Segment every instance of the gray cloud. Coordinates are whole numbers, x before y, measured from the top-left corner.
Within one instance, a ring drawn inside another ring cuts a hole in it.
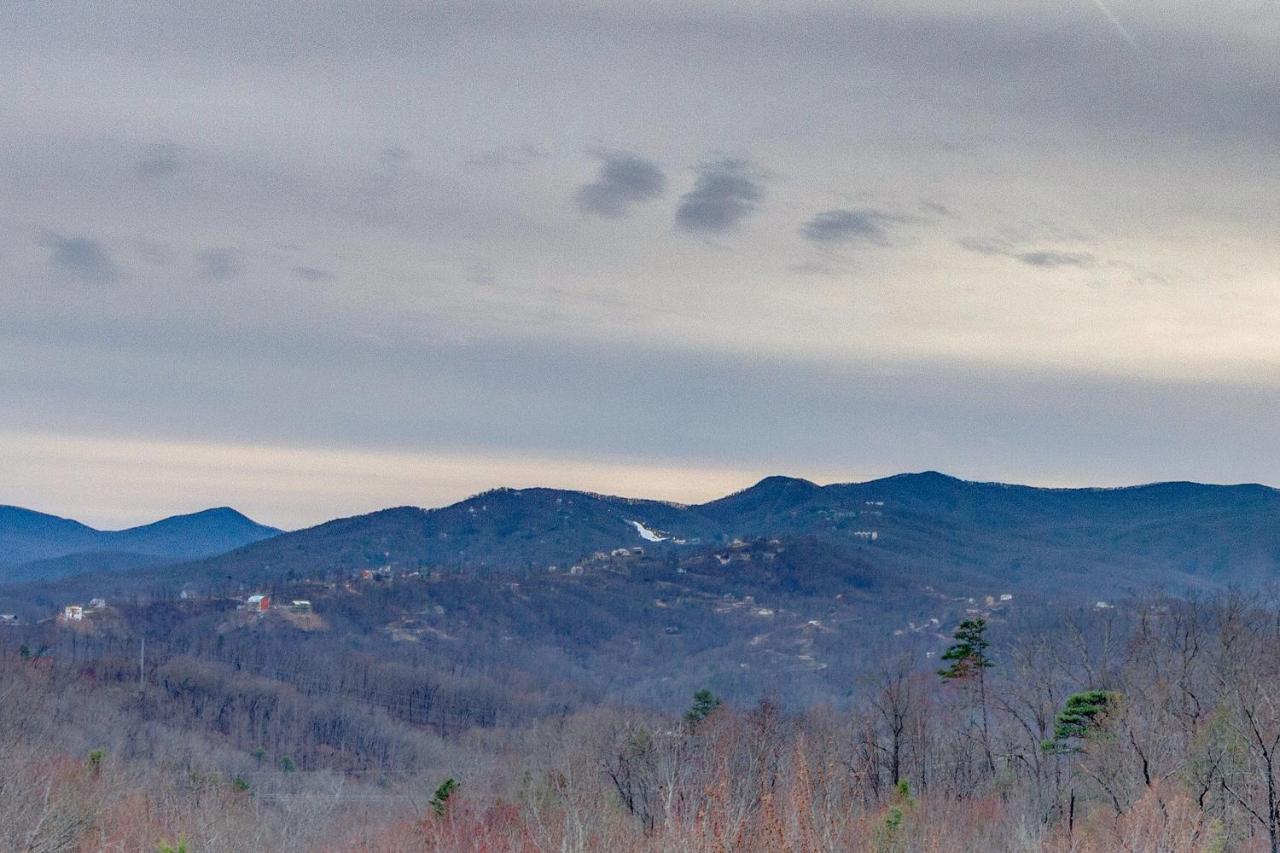
[[[310,282],[317,282],[329,280],[335,277],[331,271],[303,265],[292,267],[292,272],[298,277]]]
[[[148,147],[145,157],[137,166],[136,171],[139,177],[146,179],[168,177],[174,174],[180,169],[182,164],[181,159],[182,147],[172,143],[157,143]]]
[[[1090,253],[1019,247],[1007,242],[991,240],[961,241],[961,245],[970,250],[986,255],[1006,257],[1040,269],[1052,269],[1064,267],[1091,268],[1098,265],[1097,257]]]
[[[703,164],[699,169],[693,189],[681,197],[676,216],[677,226],[686,231],[696,233],[726,233],[733,230],[741,220],[754,211],[763,197],[763,186],[759,175],[746,161],[731,159],[720,159]]]
[[[819,213],[803,225],[801,232],[806,238],[817,243],[828,244],[861,241],[882,245],[888,242],[888,226],[906,221],[904,217],[882,211],[871,209],[836,209]]]
[[[107,282],[116,280],[119,275],[118,268],[100,242],[84,236],[64,236],[49,231],[41,236],[40,243],[50,250],[50,264],[59,275],[82,281]]]
[[[1094,265],[1095,261],[1094,256],[1088,253],[1063,252],[1047,250],[1037,250],[1018,253],[1012,256],[1018,260],[1029,265],[1044,268],[1052,268],[1066,266],[1086,267]]]
[[[665,190],[666,178],[660,167],[647,159],[623,151],[599,154],[600,166],[596,180],[580,186],[575,196],[578,207],[582,213],[607,218],[620,218],[629,214],[631,206],[657,198]]]
[[[924,210],[933,215],[941,217],[951,217],[955,216],[955,212],[945,205],[938,202],[923,199],[920,203],[920,207]]]
[[[219,247],[198,252],[195,257],[196,261],[205,277],[218,281],[226,281],[239,275],[241,271],[241,262],[240,253],[237,249],[229,247]]]

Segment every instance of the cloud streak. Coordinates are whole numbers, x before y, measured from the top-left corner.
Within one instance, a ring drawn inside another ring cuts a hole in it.
[[[518,172],[527,170],[538,161],[547,157],[547,152],[540,146],[528,143],[517,145],[507,145],[490,147],[467,159],[466,166],[471,169],[496,173],[509,170]]]
[[[309,266],[301,265],[292,267],[292,272],[298,277],[309,282],[318,282],[330,280],[334,278],[334,274],[327,270]]]
[[[1098,265],[1098,260],[1092,253],[1080,251],[1069,251],[1041,248],[1025,248],[1016,246],[1006,242],[996,241],[969,240],[961,241],[961,245],[970,250],[984,255],[1005,257],[1036,268],[1048,270],[1067,267],[1082,268],[1090,268]]]
[[[1054,251],[1050,250],[1036,250],[1016,253],[1010,256],[1031,266],[1049,269],[1067,266],[1080,267],[1089,267],[1095,264],[1095,257],[1088,253]]]
[[[888,227],[906,221],[905,217],[878,210],[865,209],[837,209],[825,211],[817,214],[802,226],[801,232],[806,239],[823,245],[857,242],[885,245],[889,242]]]

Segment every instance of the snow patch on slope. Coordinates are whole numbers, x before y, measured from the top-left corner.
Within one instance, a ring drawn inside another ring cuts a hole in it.
[[[663,535],[647,527],[642,523],[638,521],[630,521],[629,523],[635,528],[640,537],[646,541],[653,542],[659,542],[666,541],[669,537]]]

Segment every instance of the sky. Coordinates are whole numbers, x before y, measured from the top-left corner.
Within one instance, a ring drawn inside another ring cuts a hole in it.
[[[438,506],[490,487],[544,485],[698,502],[779,472],[834,483],[931,468],[969,478],[1047,485],[1115,485],[1173,479],[1280,484],[1280,10],[1275,0],[993,2],[989,0],[538,2],[82,2],[0,3],[0,419],[0,500],[115,528],[220,504],[290,529],[392,505]]]

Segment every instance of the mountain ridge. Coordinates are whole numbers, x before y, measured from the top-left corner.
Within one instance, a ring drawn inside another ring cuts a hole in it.
[[[869,552],[886,572],[983,573],[1032,579],[1045,585],[1056,579],[1108,574],[1108,566],[1122,565],[1133,579],[1226,580],[1280,576],[1280,490],[1259,484],[1216,485],[1174,481],[1115,488],[1047,488],[965,480],[927,470],[856,483],[821,484],[775,474],[731,495],[697,504],[681,504],[543,487],[489,490],[439,508],[399,507],[335,520],[259,542],[184,566],[191,574],[254,578],[352,572],[369,568],[505,570],[564,570],[624,547],[684,557],[694,550],[719,549],[739,539],[814,538]]]
[[[543,487],[491,489],[436,509],[402,505],[332,520],[301,530],[260,535],[222,548],[182,556],[173,571],[179,576],[244,582],[352,573],[368,569],[460,569],[494,571],[566,570],[621,549],[642,550],[674,560],[722,548],[740,539],[811,539],[837,544],[836,554],[861,553],[887,575],[907,573],[969,578],[979,574],[1045,586],[1094,576],[1114,585],[1117,573],[1133,583],[1175,581],[1192,585],[1280,577],[1280,490],[1256,482],[1226,485],[1168,481],[1119,487],[1042,487],[962,479],[931,470],[856,482],[820,485],[801,478],[773,475],[721,498],[689,504]],[[233,525],[256,524],[231,508],[216,508],[110,534],[150,545],[94,549],[114,552],[171,553],[184,524],[224,521]],[[77,521],[46,517],[53,526],[76,530]],[[155,571],[153,561],[139,560],[138,571]],[[87,561],[79,559],[65,562],[80,569]]]

